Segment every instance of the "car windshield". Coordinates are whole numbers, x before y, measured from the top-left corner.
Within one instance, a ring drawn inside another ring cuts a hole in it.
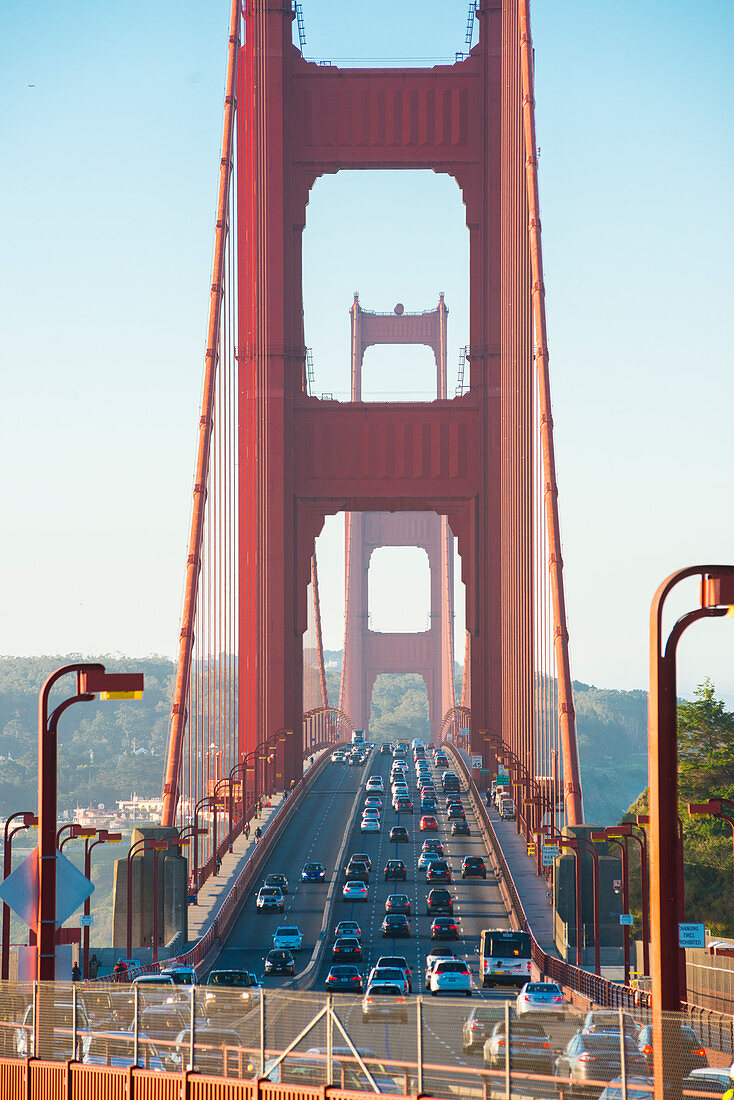
[[[559,987],[552,983],[529,983],[526,988],[526,992],[531,993],[542,993],[558,995],[562,992]]]
[[[616,1052],[619,1057],[619,1033],[612,1035],[596,1034],[588,1034],[581,1036],[581,1038],[584,1050]],[[629,1036],[625,1036],[625,1046],[627,1050],[637,1052],[637,1046]]]
[[[321,865],[316,863],[310,863],[306,864],[304,869],[309,872],[315,871],[319,871],[321,869]]]
[[[436,969],[438,973],[444,973],[453,972],[466,974],[468,971],[466,964],[457,960],[458,961],[449,961],[438,963]]]
[[[379,995],[382,996],[402,996],[402,991],[397,985],[379,984],[375,984],[370,987],[369,996]]]
[[[250,988],[254,984],[251,976],[249,972],[227,971],[220,971],[218,972],[213,972],[209,975],[208,984],[229,987],[239,987]]]
[[[380,967],[375,970],[373,977],[373,981],[381,982],[387,982],[394,981],[401,982],[405,979],[402,969],[395,967]]]
[[[266,897],[271,897],[278,896],[281,892],[279,888],[271,887],[263,887],[260,892],[261,896]]]
[[[359,974],[359,972],[355,966],[347,965],[343,965],[339,966],[333,966],[330,971],[331,974],[336,977],[351,977]]]
[[[282,961],[286,959],[290,958],[290,952],[282,950],[272,950],[268,956],[271,961]]]

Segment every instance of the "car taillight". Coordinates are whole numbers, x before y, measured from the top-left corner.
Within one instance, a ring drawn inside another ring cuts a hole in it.
[[[505,1046],[505,1042],[504,1039],[499,1039],[497,1045],[499,1047],[503,1047]]]
[[[642,1054],[648,1055],[652,1054],[652,1048],[650,1044],[645,1044],[645,1045],[642,1050]]]
[[[596,1056],[585,1052],[578,1056],[578,1061],[580,1062],[589,1063],[594,1062],[597,1060]]]
[[[545,1042],[542,1044],[544,1048],[550,1048],[551,1044],[549,1042]]]
[[[358,982],[360,981],[360,977],[357,975],[355,975],[350,979],[354,982]]]
[[[692,1052],[693,1055],[704,1057],[706,1056],[706,1052],[704,1048],[700,1048],[693,1051]]]
[[[563,1001],[563,997],[561,996],[554,996],[553,998],[553,1002],[556,1003],[562,1003]]]
[[[405,998],[401,996],[396,998],[395,999],[396,1003],[404,1003],[405,999]]]
[[[478,1024],[477,1022],[473,1022],[470,1026],[470,1030],[477,1031],[482,1030],[482,1025]]]

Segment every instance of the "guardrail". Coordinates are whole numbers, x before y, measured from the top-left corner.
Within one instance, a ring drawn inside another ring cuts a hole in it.
[[[455,764],[468,786],[477,813],[481,821],[498,873],[499,883],[516,927],[530,934],[532,959],[542,974],[575,992],[592,1003],[604,1007],[618,1007],[635,1010],[639,1005],[639,992],[623,986],[548,954],[535,939],[518,891],[487,809],[463,759],[451,742],[445,742],[444,747],[450,752]]]

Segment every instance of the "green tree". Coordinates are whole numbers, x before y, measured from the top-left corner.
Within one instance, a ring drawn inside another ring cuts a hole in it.
[[[680,702],[678,706],[679,781],[681,795],[690,800],[707,797],[714,793],[725,794],[734,782],[734,714],[725,710],[723,701],[716,698],[714,684],[708,678],[695,689],[693,702]]]

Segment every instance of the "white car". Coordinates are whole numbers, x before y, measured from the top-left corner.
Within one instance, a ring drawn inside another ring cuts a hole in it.
[[[438,960],[433,966],[430,973],[430,989],[431,995],[435,996],[440,993],[462,993],[471,998],[472,992],[472,981],[470,972],[466,962],[458,958]]]
[[[392,789],[393,799],[397,796],[405,797],[409,795],[409,789],[407,784],[393,784]]]
[[[272,910],[283,912],[285,903],[283,894],[280,888],[276,887],[262,887],[257,895],[256,906],[256,910],[260,912]]]
[[[564,1017],[566,1013],[566,1006],[561,988],[554,982],[528,982],[523,986],[518,995],[516,1005],[516,1012],[518,1017],[534,1013]]]
[[[381,831],[380,821],[378,819],[370,818],[363,818],[360,827],[362,833],[376,833]]]
[[[297,926],[279,926],[273,936],[273,949],[287,949],[293,951],[301,950],[303,943],[303,935],[300,931]]]
[[[383,800],[377,795],[373,794],[368,796],[365,800],[365,807],[370,806],[376,809],[381,809],[383,805]]]
[[[371,776],[368,780],[366,786],[366,791],[384,792],[384,783],[381,776]]]
[[[345,885],[342,892],[344,900],[351,901],[367,901],[368,897],[368,892],[367,887],[363,882],[356,880],[349,880]]]

